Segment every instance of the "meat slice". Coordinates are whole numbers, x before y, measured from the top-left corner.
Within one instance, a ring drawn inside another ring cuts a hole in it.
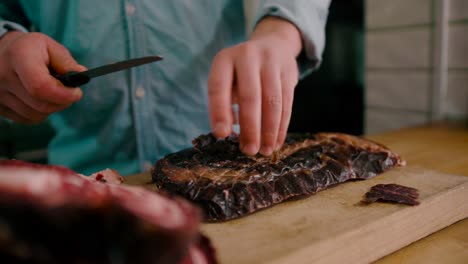
[[[153,193],[142,188],[120,185],[121,178],[116,171],[108,170],[95,174],[91,177],[82,176],[64,167],[33,164],[12,160],[0,161],[0,258],[16,263],[172,263],[215,263],[213,250],[208,240],[201,235],[198,230],[201,215],[198,209],[182,199],[163,194]]]
[[[320,133],[316,134],[302,134],[288,135],[285,145],[273,158],[259,156],[249,157],[240,153],[238,136],[232,135],[225,139],[219,141],[211,134],[200,136],[193,141],[194,147],[168,155],[156,163],[151,172],[153,181],[159,188],[184,197],[200,205],[204,209],[206,221],[222,221],[232,219],[246,215],[282,202],[286,200],[312,194],[342,182],[355,179],[368,179],[396,166],[401,166],[406,163],[397,155],[382,145],[354,136],[336,133]]]
[[[419,205],[419,201],[417,200],[419,197],[419,193],[417,189],[396,184],[378,184],[371,187],[370,191],[365,194],[365,198],[363,200],[364,203],[372,203],[378,201],[378,200],[388,202],[392,202],[410,205]]]
[[[122,176],[115,170],[110,169],[106,169],[104,170],[103,170],[93,174],[85,178],[92,180],[98,181],[104,183],[120,184],[124,182],[124,180]]]

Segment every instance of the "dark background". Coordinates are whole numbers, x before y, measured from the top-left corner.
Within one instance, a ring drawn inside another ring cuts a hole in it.
[[[330,8],[326,31],[326,46],[323,56],[323,62],[319,70],[313,73],[299,83],[296,89],[290,128],[289,132],[308,132],[333,131],[359,135],[363,133],[363,118],[364,112],[363,108],[364,80],[364,39],[363,0],[333,0]],[[46,122],[36,126],[14,125],[0,122],[0,158],[13,158],[41,163],[47,163],[47,144],[54,134],[53,129]]]
[[[357,135],[363,134],[364,116],[364,21],[364,0],[332,0],[326,30],[326,46],[323,56],[323,63],[319,69],[300,82],[296,88],[291,122],[289,132],[318,132],[327,131],[342,132]]]

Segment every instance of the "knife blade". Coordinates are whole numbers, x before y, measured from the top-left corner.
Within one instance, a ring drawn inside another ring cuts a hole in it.
[[[148,56],[144,57],[126,60],[102,66],[85,71],[81,72],[76,72],[72,71],[62,75],[54,74],[53,75],[56,79],[60,80],[65,86],[70,87],[77,87],[85,84],[89,82],[93,78],[134,67],[153,62],[162,60],[163,58],[160,56]]]

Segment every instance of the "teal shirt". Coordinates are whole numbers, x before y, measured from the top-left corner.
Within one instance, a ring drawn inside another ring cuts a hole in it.
[[[86,175],[105,168],[113,168],[125,175],[147,170],[159,159],[165,155],[190,146],[194,137],[210,131],[206,84],[212,58],[222,49],[246,40],[246,27],[243,0],[173,0],[169,1],[143,0],[2,0],[0,4],[0,19],[22,25],[26,28],[46,34],[65,46],[79,63],[89,68],[126,59],[150,55],[160,55],[164,57],[162,61],[111,74],[94,79],[82,87],[84,94],[82,99],[64,111],[51,115],[48,119],[57,132],[49,145],[49,162],[66,166]],[[324,28],[329,4],[329,0],[262,0],[256,12],[254,23],[266,15],[280,16],[293,22],[301,31],[304,41],[304,52],[300,59],[304,72],[319,66],[324,45]]]

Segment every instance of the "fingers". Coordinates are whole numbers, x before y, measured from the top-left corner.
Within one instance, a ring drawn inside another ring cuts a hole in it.
[[[6,93],[2,94],[2,101],[4,106],[9,109],[14,111],[17,115],[23,118],[25,122],[32,123],[38,123],[42,121],[46,118],[47,118],[48,114],[42,113],[35,110],[21,101],[17,97],[10,93]]]
[[[294,91],[296,86],[298,82],[298,70],[294,61],[291,66],[291,63],[281,75],[282,91],[282,108],[280,126],[278,132],[277,140],[276,145],[276,149],[279,149],[283,144],[287,135],[287,131],[289,126],[292,110],[293,105]]]
[[[269,156],[282,145],[285,139],[290,120],[293,101],[294,89],[298,81],[298,72],[295,57],[289,56],[283,56],[275,50],[266,49],[254,43],[248,44],[244,43],[221,51],[214,59],[208,82],[208,88],[211,126],[216,137],[221,138],[228,136],[232,129],[233,115],[231,107],[234,101],[239,105],[240,149],[245,155],[255,155],[260,151],[261,155]]]
[[[270,156],[275,149],[277,140],[278,132],[280,125],[283,105],[282,98],[282,86],[280,73],[280,69],[276,65],[266,64],[262,70],[262,117],[261,140],[261,144],[260,153],[266,156]]]
[[[25,104],[32,108],[36,111],[42,113],[49,114],[60,111],[64,109],[70,105],[55,104],[40,100],[31,96],[24,88],[19,88],[22,84],[18,79],[10,81],[10,86],[8,90],[11,93],[15,96]]]
[[[260,71],[261,83],[259,88],[255,78],[251,76],[249,83],[247,78],[241,74],[238,75],[239,83],[244,83],[240,80],[245,80],[244,84],[239,88],[241,139],[241,143],[242,151],[248,155],[254,155],[259,151],[248,150],[245,146],[252,143],[256,145],[256,136],[260,134],[259,130],[261,130],[261,142],[260,153],[265,156],[270,156],[273,152],[281,147],[285,140],[291,117],[293,103],[294,91],[298,81],[298,70],[295,60],[291,60],[290,62],[280,66],[272,56],[262,60],[265,62],[260,70],[253,68],[243,67],[251,73],[255,73]],[[258,98],[257,90],[260,90],[261,97],[260,103],[256,100],[251,98],[255,97]],[[258,108],[254,107],[253,104],[257,104],[261,106],[261,112],[257,114]],[[236,65],[236,71],[243,73],[239,65]],[[252,105],[247,105],[244,101],[252,102]],[[254,125],[261,123],[261,128]],[[246,118],[242,113],[248,113]],[[251,97],[246,101],[247,96],[245,94]],[[241,95],[244,91],[244,96]]]
[[[15,112],[11,110],[11,109],[4,106],[0,105],[0,116],[2,116],[8,119],[18,123],[28,124],[31,122],[27,119],[22,117]]]
[[[13,57],[15,67],[15,71],[23,86],[32,97],[51,103],[64,105],[65,104],[70,104],[80,99],[82,95],[82,91],[78,88],[66,88],[56,79],[52,77],[47,66],[50,64],[55,71],[54,65],[59,69],[62,73],[65,68],[62,64],[70,65],[73,59],[65,48],[48,37],[40,35],[43,41],[38,43],[45,46],[36,48],[42,49],[47,52],[39,52],[34,48],[27,47],[19,49],[22,53]],[[61,58],[67,62],[62,63],[58,62]],[[17,45],[26,45],[24,42]],[[73,69],[78,69],[78,66]]]
[[[50,61],[49,62],[50,65],[55,72],[59,74],[64,74],[70,71],[75,71],[80,72],[86,70],[86,67],[78,64],[67,49],[63,46],[57,42],[47,37],[47,48]]]
[[[240,147],[243,152],[248,155],[254,155],[259,152],[260,142],[261,107],[261,97],[262,93],[261,89],[260,66],[258,55],[254,47],[245,45],[242,51],[244,56],[239,57],[236,63],[236,78],[238,91],[237,96],[239,107],[240,139]]]
[[[233,61],[230,55],[226,53],[220,52],[213,61],[208,81],[208,89],[210,120],[213,133],[218,138],[226,138],[231,132],[232,123],[233,123],[231,111],[232,91],[231,92],[234,76],[234,66]]]
[[[0,66],[1,70],[0,75],[0,99],[0,114],[14,121],[22,123],[37,123],[43,120],[51,113],[63,110],[74,102],[80,99],[82,95],[82,91],[78,88],[69,89],[51,75],[50,69],[54,72],[64,73],[68,71],[80,71],[86,68],[77,64],[70,54],[67,49],[47,36],[40,33],[23,33],[21,34],[16,34],[13,39],[9,33],[11,39],[7,44],[3,45],[0,54]]]

